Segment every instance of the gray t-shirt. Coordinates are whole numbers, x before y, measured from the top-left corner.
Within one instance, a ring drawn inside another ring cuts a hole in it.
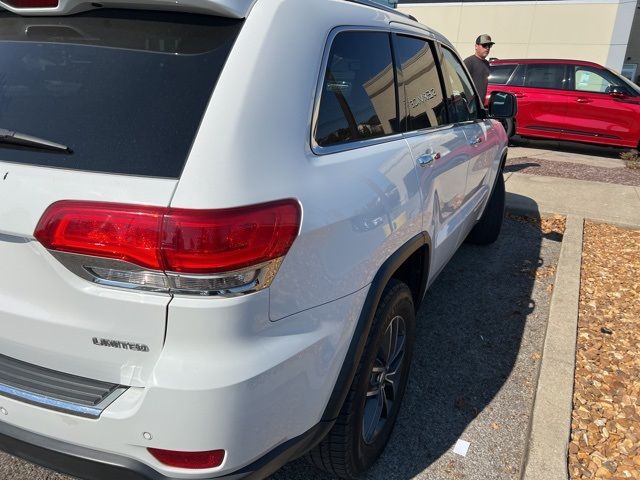
[[[490,71],[489,62],[485,59],[481,59],[475,55],[467,57],[464,61],[465,64],[479,93],[480,99],[483,104],[486,96],[488,84],[488,79]]]

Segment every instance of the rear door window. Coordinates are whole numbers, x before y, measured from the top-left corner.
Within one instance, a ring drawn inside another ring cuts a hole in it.
[[[337,34],[332,43],[324,76],[314,136],[317,145],[324,147],[387,136],[399,132],[399,127],[396,96],[396,84],[391,52],[390,39],[388,32],[360,31],[345,31]]]
[[[524,82],[524,86],[527,87],[553,89],[564,89],[565,85],[565,66],[560,64],[529,64],[527,67]]]
[[[490,65],[490,74],[488,78],[488,84],[495,84],[506,85],[515,69],[517,65]]]
[[[398,87],[403,88],[406,98],[407,120],[407,127],[409,131],[444,125],[446,121],[446,106],[434,54],[433,45],[428,41],[412,37],[396,35],[396,46],[398,61],[402,75],[402,84]]]
[[[243,21],[194,14],[101,9],[65,17],[22,17],[6,12],[0,13],[0,128],[27,134],[68,146],[73,153],[61,153],[31,148],[0,146],[0,161],[120,174],[173,178],[179,177],[221,70]]]

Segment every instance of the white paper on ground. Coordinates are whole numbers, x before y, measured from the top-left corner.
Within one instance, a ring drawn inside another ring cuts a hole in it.
[[[465,457],[469,448],[470,444],[469,442],[459,439],[458,440],[455,445],[453,451],[454,453],[459,455]]]

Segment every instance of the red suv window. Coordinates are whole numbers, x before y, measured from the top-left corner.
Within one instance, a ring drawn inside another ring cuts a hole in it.
[[[527,66],[523,86],[527,87],[538,88],[563,89],[565,82],[565,66],[560,64],[531,64]]]

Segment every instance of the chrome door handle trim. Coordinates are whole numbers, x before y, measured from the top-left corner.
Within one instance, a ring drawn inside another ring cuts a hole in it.
[[[437,160],[441,158],[441,156],[439,152],[437,153],[425,153],[419,156],[416,160],[418,164],[422,167],[425,167],[429,165],[435,160]]]
[[[475,145],[479,144],[483,141],[482,137],[476,137],[476,138],[470,141],[469,144],[471,145]]]

